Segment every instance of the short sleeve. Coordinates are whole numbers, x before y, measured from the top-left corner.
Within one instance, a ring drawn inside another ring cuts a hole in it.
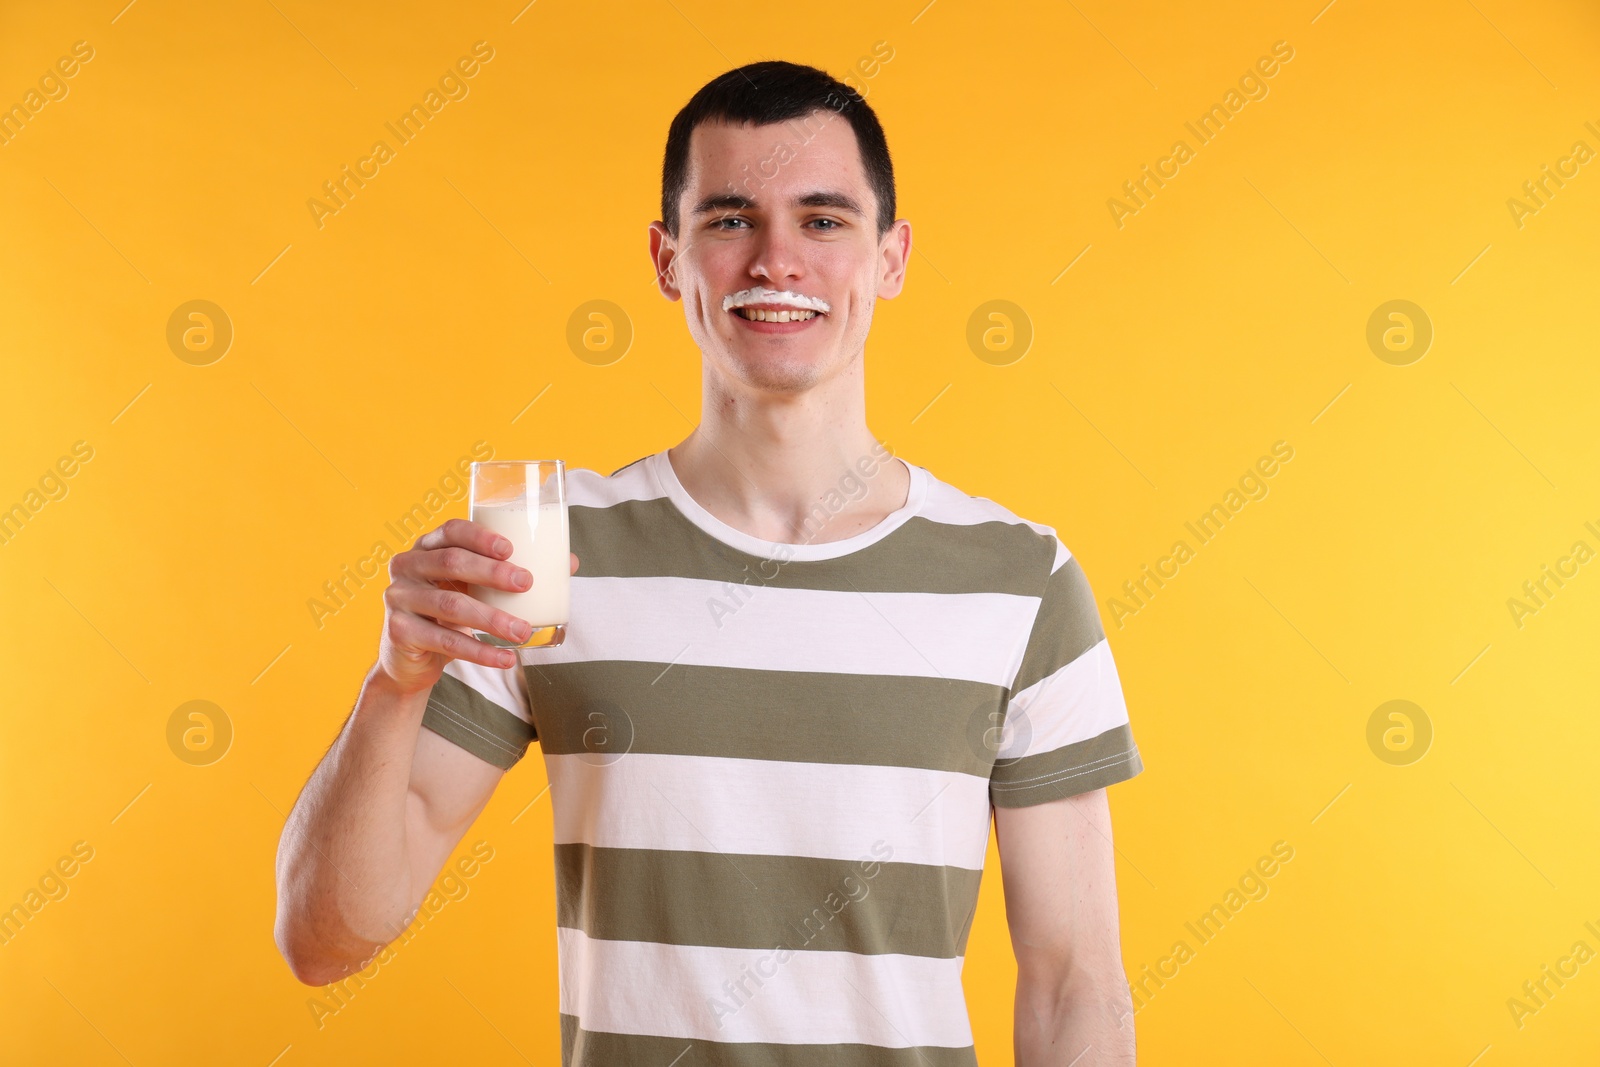
[[[456,658],[448,662],[429,695],[421,725],[504,771],[514,766],[537,736],[521,662],[510,668],[495,668]]]
[[[1144,768],[1134,739],[1116,666],[1100,621],[1092,591],[1081,566],[1051,531],[1054,552],[1053,569],[1045,581],[1034,621],[1009,692],[999,750],[990,781],[991,802],[997,807],[1023,807],[1087,792],[1133,777]]]

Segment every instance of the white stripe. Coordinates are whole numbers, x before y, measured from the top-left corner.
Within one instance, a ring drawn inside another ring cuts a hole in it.
[[[1040,598],[1013,594],[837,591],[723,583],[678,577],[585,578],[573,575],[568,635],[560,647],[526,650],[524,662],[533,664],[620,660],[801,671],[819,671],[971,680],[1004,686],[1014,678]]]
[[[1046,528],[1055,546],[1055,553],[1051,570],[1052,576],[1068,559],[1072,558],[1072,554],[1055,533],[1053,529]]]
[[[988,778],[957,772],[886,766],[828,764],[629,752],[611,761],[586,753],[544,756],[552,794],[555,844],[581,843],[599,847],[792,856],[842,860],[869,858],[981,870],[988,843],[990,808]]]
[[[529,723],[533,722],[522,667],[496,668],[461,659],[452,659],[446,663],[442,673],[456,678],[488,700]]]
[[[919,1045],[963,1048],[973,1044],[960,978],[962,958],[945,959],[894,954],[868,955],[835,951],[797,951],[781,962],[774,951],[593,939],[576,929],[558,928],[559,1012],[576,1016],[585,1030],[713,1042],[771,1042],[791,1044],[854,1043],[897,1048]],[[756,975],[730,991],[723,982],[736,983],[747,974]]]
[[[569,506],[608,507],[626,501],[655,499],[664,495],[650,477],[647,460],[636,463],[612,477],[587,468],[569,469],[566,473],[567,500]]]
[[[1054,556],[1051,571],[1052,575],[1071,555],[1054,528],[1048,525],[1027,520],[989,498],[973,496],[935,478],[932,482],[921,515],[929,520],[950,525],[974,525],[991,522],[1025,526],[1039,534],[1048,537],[1054,545]]]
[[[1088,739],[1129,721],[1124,695],[1108,641],[1104,639],[1050,675],[1012,697],[1004,725],[1004,736],[996,758],[1009,759],[1045,752]]]
[[[687,491],[678,478],[665,449],[652,455],[647,464],[660,490],[689,522],[711,537],[746,553],[764,559],[807,560],[814,561],[837,558],[870,546],[888,536],[921,510],[932,475],[923,468],[900,461],[907,468],[910,478],[906,502],[869,529],[839,540],[794,542],[771,541],[748,533],[730,525],[711,513]],[[828,505],[836,497],[842,502],[845,498],[837,490],[818,499],[810,511],[815,518],[820,510],[823,522],[837,511]]]

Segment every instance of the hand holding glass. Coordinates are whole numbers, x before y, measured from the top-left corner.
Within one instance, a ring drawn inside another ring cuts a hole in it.
[[[471,469],[470,520],[506,538],[514,547],[508,561],[531,572],[533,585],[526,591],[515,592],[469,583],[467,592],[476,599],[528,622],[533,628],[529,638],[520,643],[474,628],[472,633],[480,641],[499,647],[549,647],[562,644],[569,619],[571,562],[563,461],[559,460],[474,462]]]

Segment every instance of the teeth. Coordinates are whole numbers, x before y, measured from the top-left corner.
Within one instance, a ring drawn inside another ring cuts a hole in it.
[[[753,308],[737,308],[737,313],[749,320],[775,322],[803,321],[813,318],[818,312],[810,310],[773,310]]]

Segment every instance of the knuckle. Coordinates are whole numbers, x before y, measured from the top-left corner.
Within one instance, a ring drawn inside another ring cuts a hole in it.
[[[453,546],[443,550],[441,557],[441,563],[446,573],[456,578],[466,578],[468,562],[470,554],[464,548]]]
[[[439,610],[442,615],[454,618],[460,616],[466,608],[465,602],[467,598],[461,593],[451,590],[442,590],[439,595],[438,600]]]
[[[389,616],[387,627],[388,634],[392,641],[399,645],[404,646],[409,642],[414,624],[408,615],[401,613]]]

